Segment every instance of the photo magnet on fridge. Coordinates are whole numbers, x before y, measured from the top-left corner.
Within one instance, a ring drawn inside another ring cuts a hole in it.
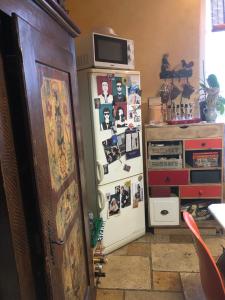
[[[121,199],[121,207],[123,208],[127,207],[131,205],[131,181],[128,181],[124,183],[124,185],[120,187]]]
[[[139,86],[137,85],[130,85],[132,86],[128,87],[128,104],[131,105],[141,104],[141,99]]]
[[[139,183],[135,183],[134,186],[134,197],[133,201],[142,201],[143,199],[143,189],[142,182],[137,182]]]
[[[117,128],[126,127],[127,127],[127,107],[126,103],[116,103],[114,106],[114,110],[115,124]]]
[[[110,195],[109,205],[108,209],[109,217],[111,217],[111,216],[120,214],[120,199],[117,194],[112,194],[114,195]]]
[[[140,152],[140,144],[139,131],[135,128],[130,129],[130,128],[125,131],[126,147],[126,159],[131,159],[137,157],[138,157],[141,155]]]
[[[99,114],[100,130],[111,130],[114,125],[114,120],[112,110],[113,110],[112,105],[113,104],[101,104],[99,110]]]
[[[116,105],[118,103],[126,103],[126,85],[125,85],[123,80],[122,77],[114,77],[112,81],[113,93],[113,105]]]
[[[100,103],[103,104],[112,104],[113,100],[112,91],[112,79],[107,76],[98,76],[96,77],[97,83],[97,88],[98,98],[100,99]]]
[[[104,146],[104,151],[106,158],[108,164],[109,164],[121,158],[120,150],[117,143],[117,138],[112,139],[112,136],[111,138],[106,140],[102,142],[103,148]]]
[[[117,144],[119,148],[120,152],[121,157],[122,156],[125,155],[126,151],[125,138],[125,133],[120,133],[122,134],[117,135]]]
[[[125,164],[123,168],[123,170],[124,170],[128,172],[129,172],[131,168],[131,166],[130,166],[126,164]]]

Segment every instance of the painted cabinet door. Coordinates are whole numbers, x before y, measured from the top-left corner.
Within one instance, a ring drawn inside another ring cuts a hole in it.
[[[27,116],[33,157],[34,175],[38,201],[37,206],[39,211],[45,259],[46,280],[49,292],[49,298],[64,300],[84,299],[90,286],[90,279],[88,268],[87,248],[86,244],[80,181],[78,165],[77,134],[75,117],[77,104],[76,93],[75,62],[72,44],[73,40],[71,38],[71,51],[62,45],[36,30],[22,19],[15,17],[19,44],[18,48],[21,54],[25,95],[25,109]]]

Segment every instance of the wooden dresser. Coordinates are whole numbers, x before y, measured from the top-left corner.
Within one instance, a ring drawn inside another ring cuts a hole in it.
[[[178,125],[168,125],[157,127],[146,125],[145,130],[146,158],[146,174],[149,200],[148,205],[149,226],[181,226],[184,224],[182,218],[182,211],[187,210],[194,216],[200,227],[205,227],[217,225],[206,207],[210,204],[223,202],[224,168],[224,124],[208,123],[197,123],[199,124],[176,126]]]

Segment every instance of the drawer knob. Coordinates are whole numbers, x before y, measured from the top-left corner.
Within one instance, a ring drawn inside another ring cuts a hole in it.
[[[206,146],[206,143],[204,142],[202,143],[201,144],[202,147]]]
[[[169,211],[167,210],[163,210],[160,212],[162,215],[166,215],[169,214]]]
[[[201,190],[199,190],[199,194],[198,192],[199,196],[201,196],[203,195],[203,191]]]

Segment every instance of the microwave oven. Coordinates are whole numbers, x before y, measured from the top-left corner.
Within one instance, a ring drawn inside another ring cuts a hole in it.
[[[79,37],[76,40],[77,69],[79,70],[93,67],[98,68],[123,69],[132,70],[134,69],[134,41],[130,40],[111,35],[106,35],[92,32],[88,35]]]

